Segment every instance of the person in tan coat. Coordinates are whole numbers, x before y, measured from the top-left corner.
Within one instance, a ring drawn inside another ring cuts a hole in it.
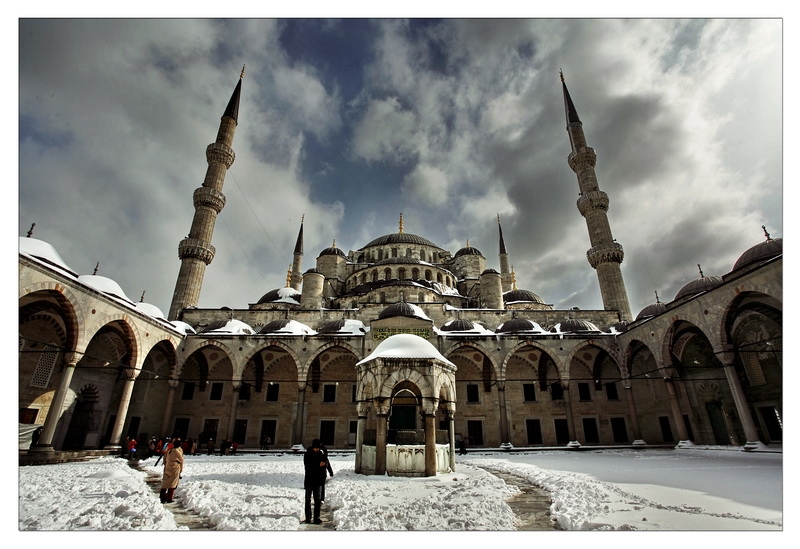
[[[172,503],[175,488],[177,487],[183,471],[184,461],[184,456],[180,438],[175,438],[172,442],[172,448],[167,451],[164,455],[164,469],[160,493],[160,499],[162,503]]]

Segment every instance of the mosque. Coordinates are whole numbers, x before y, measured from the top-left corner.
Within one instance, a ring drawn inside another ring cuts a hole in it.
[[[424,455],[424,466],[404,473],[431,475],[454,467],[455,446],[462,440],[469,448],[504,449],[564,447],[730,445],[757,452],[782,443],[782,238],[742,244],[742,255],[727,274],[692,279],[670,300],[657,302],[632,315],[622,274],[623,248],[612,235],[608,217],[609,196],[600,189],[595,172],[596,158],[562,76],[570,168],[575,172],[580,192],[576,207],[585,220],[592,247],[585,253],[601,290],[603,310],[556,310],[533,291],[518,288],[498,216],[497,263],[469,244],[453,253],[422,236],[406,232],[401,213],[397,231],[347,251],[333,244],[318,253],[314,264],[305,270],[302,220],[285,285],[254,299],[247,309],[203,309],[200,298],[204,272],[216,253],[211,241],[216,218],[226,203],[222,184],[235,158],[233,140],[238,121],[241,76],[223,114],[216,139],[206,150],[208,167],[204,181],[193,193],[194,216],[188,236],[178,243],[180,270],[168,315],[148,303],[132,301],[112,279],[75,273],[52,246],[27,234],[19,244],[19,428],[42,426],[27,454],[41,456],[96,449],[118,449],[125,438],[173,435],[205,441],[230,439],[255,450],[268,438],[272,449],[297,449],[318,437],[331,449],[355,449],[357,472],[404,474],[397,448],[407,446]]]

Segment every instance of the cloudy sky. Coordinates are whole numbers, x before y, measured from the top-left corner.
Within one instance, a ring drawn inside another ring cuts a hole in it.
[[[558,308],[603,309],[596,276],[585,257],[589,242],[585,222],[576,208],[578,181],[566,163],[569,149],[559,71],[563,71],[589,143],[596,151],[599,187],[610,195],[609,219],[614,236],[626,249],[622,268],[634,316],[656,298],[670,302],[682,286],[700,275],[725,275],[744,250],[764,240],[763,224],[773,238],[783,237],[782,124],[783,22],[778,19],[378,19],[95,19],[19,20],[19,236],[36,223],[33,236],[51,243],[74,271],[112,277],[135,302],[146,291],[145,300],[168,312],[179,267],[177,243],[188,234],[194,211],[191,196],[206,174],[205,147],[214,141],[221,116],[245,64],[239,119],[233,146],[237,157],[224,182],[227,204],[219,216],[212,242],[218,253],[207,269],[199,306],[245,308],[271,289],[283,287],[301,219],[305,215],[303,271],[314,266],[319,252],[333,243],[346,251],[358,249],[376,237],[397,232],[400,212],[406,229],[454,252],[469,242],[499,271],[497,213],[520,288],[531,290]]]

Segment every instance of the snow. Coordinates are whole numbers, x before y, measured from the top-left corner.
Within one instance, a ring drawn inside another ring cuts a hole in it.
[[[331,454],[330,459],[335,475],[328,479],[326,504],[332,509],[332,522],[337,530],[513,531],[514,514],[506,501],[519,490],[489,473],[495,469],[523,477],[551,492],[551,516],[562,530],[716,531],[783,530],[782,453],[751,453],[723,447],[697,448],[674,450],[647,450],[476,452],[456,457],[457,472],[422,478],[355,475],[353,453]],[[82,463],[19,467],[19,530],[180,530],[169,511],[159,503],[158,494],[145,483],[145,471],[162,473],[152,457],[139,462],[142,470],[131,468],[124,458],[105,457]],[[184,474],[175,494],[181,505],[206,518],[218,531],[283,531],[300,529],[303,516],[303,476],[302,453],[285,453],[187,456]]]
[[[317,333],[308,326],[300,322],[293,320],[288,320],[284,326],[277,330],[268,332],[261,331],[260,334],[274,334],[298,336],[310,335],[314,335]]]

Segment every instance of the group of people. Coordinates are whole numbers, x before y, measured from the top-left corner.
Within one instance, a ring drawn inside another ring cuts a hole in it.
[[[328,458],[327,450],[319,439],[314,439],[304,455],[304,464],[305,474],[304,478],[305,498],[305,523],[321,524],[320,514],[321,506],[325,499],[325,485],[328,473],[333,476],[333,471]],[[312,497],[314,502],[313,511],[313,519],[311,503]]]

